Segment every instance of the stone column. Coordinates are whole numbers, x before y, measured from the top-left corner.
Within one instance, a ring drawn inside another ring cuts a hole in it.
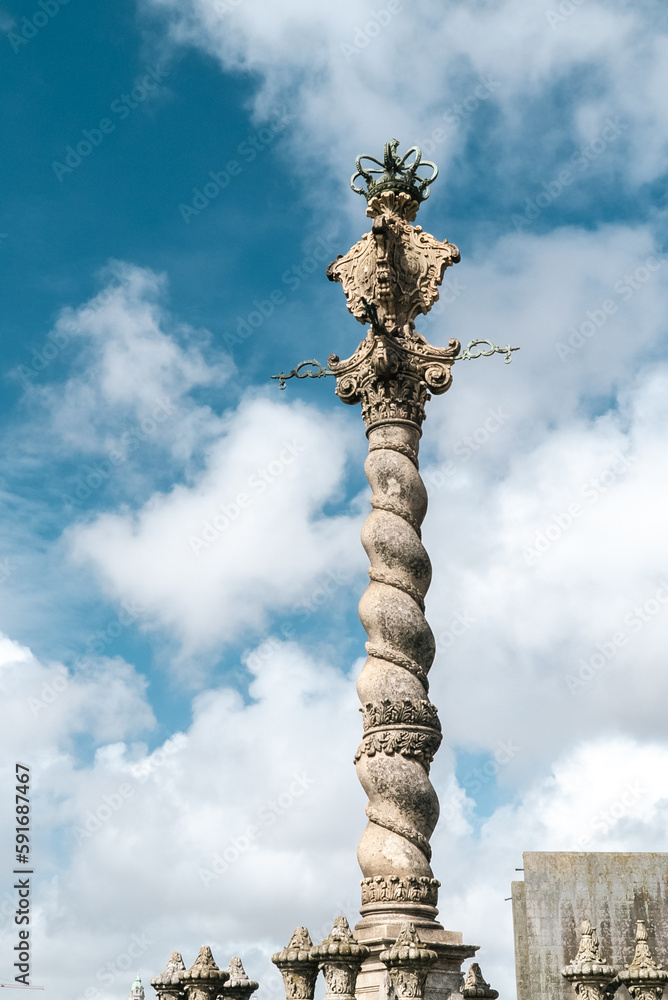
[[[453,338],[445,349],[432,346],[415,329],[415,318],[433,307],[445,269],[460,259],[456,246],[438,240],[411,224],[435,176],[425,180],[419,176],[420,152],[415,149],[399,159],[396,141],[387,144],[381,167],[364,169],[358,157],[358,173],[367,183],[366,195],[372,227],[359,243],[329,266],[328,278],[342,283],[350,312],[369,328],[365,339],[349,359],[329,358],[329,370],[336,376],[338,397],[347,404],[360,403],[370,445],[365,470],[372,489],[371,512],[362,529],[362,541],[370,561],[370,583],[359,604],[360,618],[368,636],[367,659],[357,683],[364,719],[364,737],[356,755],[358,777],[368,797],[368,823],[357,849],[363,876],[361,917],[355,936],[372,951],[358,979],[357,995],[386,995],[391,983],[379,953],[389,954],[407,919],[436,956],[426,981],[426,998],[459,996],[462,961],[477,949],[463,945],[461,934],[445,931],[435,918],[439,883],[432,872],[430,839],[439,815],[438,799],[429,779],[429,767],[442,739],[436,710],[428,697],[428,674],[435,655],[434,637],[424,615],[424,601],[431,579],[431,564],[421,541],[421,525],[427,509],[427,494],[419,473],[418,452],[426,401],[451,387],[451,368],[462,346]]]

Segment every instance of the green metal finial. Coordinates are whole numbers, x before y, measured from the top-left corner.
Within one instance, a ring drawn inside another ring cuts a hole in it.
[[[429,197],[431,183],[438,177],[438,167],[431,161],[423,160],[420,148],[416,146],[411,147],[403,157],[399,157],[397,153],[399,141],[394,139],[384,145],[384,154],[382,162],[367,154],[362,154],[356,158],[357,171],[352,177],[350,183],[352,190],[365,196],[368,201],[385,190],[403,191],[420,203]],[[421,177],[416,173],[421,166],[431,167],[433,172],[431,177]],[[367,183],[367,190],[355,185],[355,180],[361,176]],[[366,168],[362,166],[362,160],[369,160],[377,166]],[[406,162],[412,153],[416,153],[414,161],[408,165]],[[377,179],[373,178],[374,173],[380,175]]]

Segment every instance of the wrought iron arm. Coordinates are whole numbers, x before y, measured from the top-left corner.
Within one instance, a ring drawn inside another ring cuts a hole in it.
[[[333,375],[331,371],[316,360],[306,360],[299,364],[287,374],[283,372],[277,375],[272,375],[271,378],[279,380],[279,388],[284,390],[286,380],[293,377],[300,378],[318,378]],[[313,371],[300,371],[307,366],[312,366],[316,369]]]
[[[470,342],[464,350],[457,356],[455,360],[470,360],[485,356],[483,357],[491,356],[495,353],[499,353],[505,355],[504,363],[508,364],[512,362],[511,353],[520,349],[519,347],[512,347],[508,345],[505,347],[500,347],[496,345],[488,339],[477,339]],[[488,349],[481,349],[479,345],[486,345]],[[476,352],[475,348],[479,348]]]

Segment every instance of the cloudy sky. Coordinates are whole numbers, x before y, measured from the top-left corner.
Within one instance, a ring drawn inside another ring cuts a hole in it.
[[[350,354],[363,334],[323,269],[368,228],[363,201],[347,187],[357,153],[381,153],[385,140],[420,145],[442,170],[418,222],[463,253],[421,330],[434,344],[484,337],[521,347],[508,367],[497,357],[457,365],[453,389],[430,404],[420,463],[431,496],[424,536],[435,570],[426,610],[439,645],[431,689],[446,735],[432,773],[443,807],[433,846],[443,924],[479,946],[482,970],[507,1000],[514,996],[510,884],[526,850],[665,850],[668,814],[667,641],[668,234],[666,225],[668,13],[659,0],[376,0],[284,0],[128,0],[88,6],[80,0],[1,0],[2,151],[0,219],[3,432],[0,541],[0,688],[3,706],[0,829],[0,981],[14,980],[14,762],[31,766],[34,879],[32,980],[63,1000],[125,999],[137,968],[146,982],[178,948],[189,965],[204,942],[222,965],[239,953],[268,1000],[281,997],[280,978],[267,959],[302,922],[319,939],[341,911],[354,921],[359,894],[355,847],[364,826],[364,798],[351,763],[361,729],[355,690],[365,639],[355,610],[367,576],[358,531],[369,507],[360,413],[337,402],[330,379],[289,384],[282,393],[269,376],[306,358]]]

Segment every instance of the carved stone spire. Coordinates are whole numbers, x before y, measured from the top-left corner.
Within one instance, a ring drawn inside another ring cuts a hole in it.
[[[363,962],[369,955],[369,948],[356,942],[345,916],[336,917],[332,930],[319,946],[314,946],[311,953],[313,957],[319,960],[319,967],[323,972],[327,987],[324,1000],[354,1000],[357,977]]]
[[[638,920],[636,926],[636,945],[634,957],[630,965],[619,973],[619,980],[627,989],[633,1000],[661,1000],[665,987],[668,982],[668,973],[657,964],[650,951],[645,921]]]
[[[229,978],[224,984],[222,992],[220,995],[220,1000],[249,1000],[250,996],[259,988],[258,982],[250,980],[246,973],[240,958],[235,956],[230,961],[227,971]]]
[[[472,963],[469,969],[464,982],[461,988],[461,992],[464,998],[487,998],[487,1000],[497,1000],[499,995],[497,991],[491,988],[489,984],[485,981],[478,963]]]
[[[187,1000],[214,1000],[221,991],[224,984],[229,979],[229,973],[224,970],[220,970],[216,964],[209,946],[202,946],[191,968],[181,974],[181,980],[185,994]]]
[[[380,960],[388,969],[393,995],[397,998],[413,998],[421,1000],[424,996],[427,974],[438,958],[437,952],[427,947],[420,939],[412,922],[406,922],[402,927],[399,935],[393,945],[379,954]]]
[[[613,994],[612,985],[618,985],[615,968],[608,964],[601,954],[597,935],[589,920],[584,920],[581,925],[581,939],[577,953],[571,964],[562,969],[562,976],[572,983],[575,992],[580,1000],[603,1000]]]
[[[272,956],[272,961],[279,969],[283,978],[286,996],[287,1000],[313,1000],[319,964],[318,959],[313,954],[313,943],[306,927],[298,927],[294,932],[286,948]]]
[[[151,980],[151,985],[155,991],[159,1000],[182,1000],[185,996],[182,980],[182,976],[185,971],[185,966],[180,952],[173,952],[164,971]]]

